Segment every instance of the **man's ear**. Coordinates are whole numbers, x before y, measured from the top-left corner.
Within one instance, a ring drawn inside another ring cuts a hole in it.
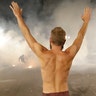
[[[65,45],[66,40],[65,38],[64,43]]]
[[[52,42],[52,38],[50,37],[49,41]]]
[[[50,44],[50,49],[52,49],[51,42],[52,44],[52,40],[51,36],[49,40]]]

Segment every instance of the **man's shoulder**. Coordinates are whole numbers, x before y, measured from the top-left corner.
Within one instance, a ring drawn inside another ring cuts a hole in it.
[[[65,52],[68,54],[73,54],[77,53],[78,49],[77,51],[77,46],[76,45],[72,45],[66,49]]]

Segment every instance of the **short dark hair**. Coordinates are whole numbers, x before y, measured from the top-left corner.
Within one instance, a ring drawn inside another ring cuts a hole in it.
[[[53,43],[58,46],[63,46],[66,40],[65,38],[66,34],[66,32],[60,27],[55,27],[51,32],[51,37],[52,43]]]

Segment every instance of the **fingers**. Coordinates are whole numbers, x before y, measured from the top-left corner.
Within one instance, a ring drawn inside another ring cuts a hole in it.
[[[90,7],[88,10],[90,15],[91,15],[91,13],[92,9]]]
[[[91,8],[87,7],[85,9],[84,7],[84,12],[82,18],[83,21],[85,22],[89,22],[91,15]]]
[[[84,11],[83,16],[90,16],[91,14],[91,8],[87,7],[83,9],[85,10]]]
[[[8,7],[11,7],[9,8],[13,10],[13,8],[11,5]]]
[[[10,7],[10,8],[13,12],[16,17],[23,15],[22,14],[22,10],[19,6],[18,3],[13,1],[9,7]]]
[[[9,6],[12,10],[14,6],[14,3],[16,2],[12,1],[10,6]]]
[[[19,4],[18,6],[17,2],[12,1],[11,5],[9,6],[12,10],[16,8],[19,8]]]
[[[87,7],[89,8],[86,8],[86,11],[89,13],[86,13],[90,16],[88,17],[91,17],[91,8]]]
[[[89,14],[91,14],[91,8],[87,7],[84,9],[84,13]]]
[[[22,12],[23,9],[21,7],[20,11]]]

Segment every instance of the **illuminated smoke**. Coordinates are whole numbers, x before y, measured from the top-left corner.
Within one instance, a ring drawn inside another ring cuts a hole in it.
[[[96,66],[96,43],[95,45],[96,39],[96,9],[95,4],[96,6],[95,0],[14,0],[18,2],[23,9],[23,16],[26,23],[29,27],[33,36],[35,37],[38,42],[42,44],[49,49],[49,42],[50,32],[54,27],[59,26],[63,27],[64,29],[67,33],[67,40],[65,45],[64,48],[66,48],[71,45],[77,34],[82,24],[81,16],[83,12],[84,7],[89,6],[93,7],[92,17],[85,37],[81,48],[75,58],[71,69],[72,71],[71,73],[76,75],[73,75],[69,76],[70,82],[69,80],[70,86],[70,92],[72,96],[94,96],[96,95],[95,90],[96,89],[95,84],[96,80],[95,78],[96,74],[95,68]],[[17,24],[16,19],[13,14],[9,8],[9,4],[10,4],[12,0],[4,0],[0,1],[0,53],[0,95],[3,96],[14,96],[14,94],[20,96],[41,96],[42,86],[40,70],[39,71],[40,64],[36,56],[29,47],[22,35],[22,34]],[[26,62],[21,62],[19,61],[19,57],[21,56],[24,55],[25,61]],[[88,71],[87,75],[84,71]],[[9,68],[4,70],[1,70],[5,68]],[[27,70],[22,70],[22,68],[26,69]],[[91,70],[92,74],[88,73],[90,72]],[[95,74],[93,74],[93,72],[94,70]],[[31,68],[36,68],[36,71],[35,69]],[[16,69],[19,68],[18,70]]]
[[[60,0],[62,1],[54,0],[45,0],[38,1],[40,0],[34,0],[26,2],[22,0],[17,0],[17,1],[23,9],[23,16],[26,23],[30,29],[31,32],[38,42],[42,44],[49,49],[49,44],[50,32],[55,26],[59,26],[63,27],[67,34],[70,38],[67,41],[65,45],[65,49],[66,48],[71,45],[77,34],[82,24],[82,22],[81,18],[83,11],[84,7],[89,6],[91,6],[90,0],[85,0],[87,1],[82,0],[76,1],[78,0]],[[13,14],[7,6],[7,13],[6,11],[3,5],[1,5],[3,11],[5,11],[5,12],[1,13],[6,15],[0,19],[0,28],[1,32],[0,36],[0,40],[2,40],[2,42],[0,44],[0,53],[1,51],[0,58],[0,63],[3,64],[9,64],[13,65],[18,63],[18,59],[23,53],[27,59],[30,60],[36,61],[37,58],[31,50],[23,37],[17,24],[16,19],[13,15]],[[95,62],[96,62],[94,58],[91,57],[94,57],[96,55],[96,51],[93,42],[92,44],[93,40],[95,42],[96,40],[94,36],[96,36],[95,28],[96,22],[95,24],[96,19],[95,18],[96,12],[94,7],[93,15],[87,31],[87,33],[82,46],[75,59],[74,59],[73,68],[75,68],[74,66],[82,66],[87,63],[87,67],[85,66],[84,68],[90,67],[88,66],[94,67]],[[7,3],[10,4],[11,2],[11,1]],[[33,7],[36,5],[38,7]],[[3,1],[2,4],[5,4]],[[7,19],[6,21],[6,17],[8,17]],[[32,5],[32,6],[30,5],[31,3]],[[56,6],[54,5],[55,3],[56,5]],[[92,64],[92,65],[89,64],[93,63]],[[29,53],[32,52],[31,54]],[[77,63],[80,62],[79,64]]]

